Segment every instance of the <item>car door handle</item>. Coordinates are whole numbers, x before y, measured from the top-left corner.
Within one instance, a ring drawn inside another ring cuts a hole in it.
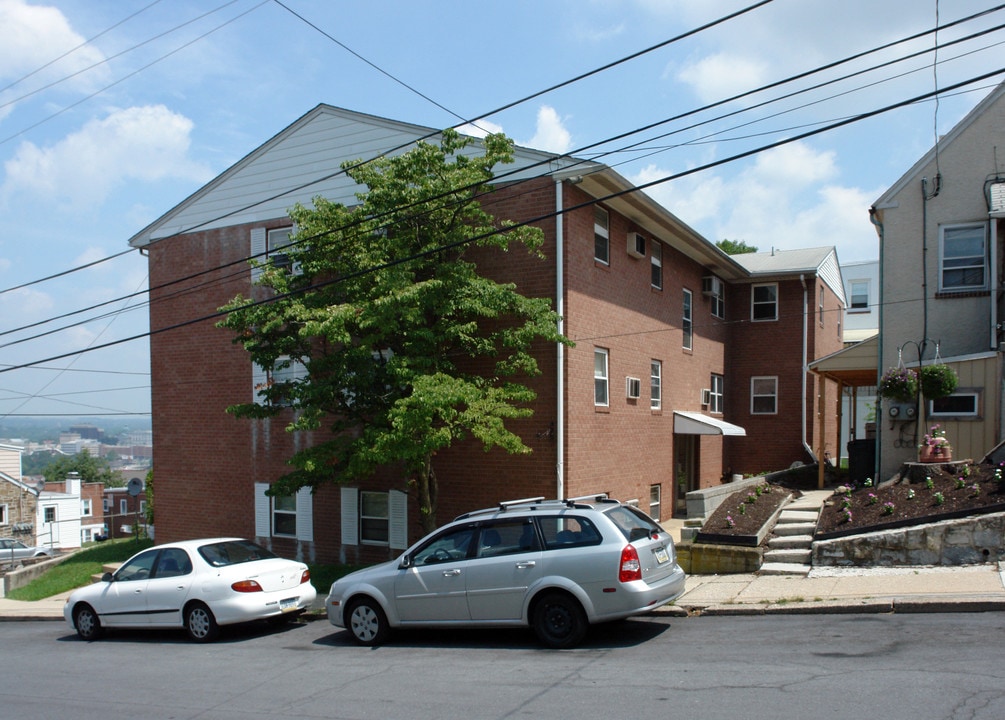
[[[516,564],[517,569],[527,569],[532,568],[536,566],[536,561],[521,561]]]
[[[457,576],[461,574],[461,569],[452,569],[443,571],[443,576],[448,577],[453,576]]]

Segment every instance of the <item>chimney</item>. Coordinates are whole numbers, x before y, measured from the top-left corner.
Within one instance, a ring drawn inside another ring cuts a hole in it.
[[[67,476],[65,486],[65,490],[66,494],[70,495],[81,496],[81,479],[78,472],[70,472]]]

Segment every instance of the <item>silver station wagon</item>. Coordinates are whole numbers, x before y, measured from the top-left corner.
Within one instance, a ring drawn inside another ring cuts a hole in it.
[[[677,563],[673,539],[659,524],[637,509],[600,495],[558,501],[535,498],[502,502],[497,507],[468,513],[420,540],[396,560],[354,572],[333,583],[325,603],[330,623],[348,629],[359,644],[374,645],[384,642],[393,627],[532,627],[542,644],[555,648],[573,647],[584,638],[589,625],[646,613],[675,600],[684,592],[685,574]]]

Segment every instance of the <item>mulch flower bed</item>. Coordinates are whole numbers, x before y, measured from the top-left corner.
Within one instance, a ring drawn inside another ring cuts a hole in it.
[[[759,485],[745,487],[730,495],[721,503],[703,525],[698,540],[719,536],[734,538],[739,542],[741,538],[755,537],[792,493],[789,489],[765,482]]]

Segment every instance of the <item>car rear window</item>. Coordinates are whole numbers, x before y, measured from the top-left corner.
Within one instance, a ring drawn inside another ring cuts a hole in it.
[[[604,514],[610,518],[624,536],[626,540],[630,540],[632,530],[641,528],[649,532],[661,530],[660,526],[650,518],[650,517],[630,506],[623,505],[612,508]]]
[[[595,545],[602,542],[602,536],[595,526],[588,518],[569,515],[545,517],[538,518],[538,522],[543,535],[546,549],[556,549],[571,547]]]
[[[197,551],[210,566],[219,567],[264,559],[268,559],[278,557],[270,551],[252,542],[244,540],[237,541],[225,541],[202,546]]]

